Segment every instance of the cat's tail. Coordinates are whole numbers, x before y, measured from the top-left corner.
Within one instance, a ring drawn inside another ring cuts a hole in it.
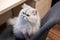
[[[17,22],[17,17],[13,17],[15,18],[9,18],[7,22],[7,25],[15,25]]]

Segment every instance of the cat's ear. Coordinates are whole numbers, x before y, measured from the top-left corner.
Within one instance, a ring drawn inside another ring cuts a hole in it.
[[[37,10],[33,10],[35,11],[32,11],[33,15],[37,15],[38,11],[37,13]]]
[[[39,13],[37,9],[35,9],[32,11],[33,15],[39,15]]]
[[[22,8],[26,8],[24,9],[28,8],[26,9],[31,9],[32,7],[24,3],[22,6]]]
[[[22,8],[28,8],[28,5],[24,3],[22,6]]]

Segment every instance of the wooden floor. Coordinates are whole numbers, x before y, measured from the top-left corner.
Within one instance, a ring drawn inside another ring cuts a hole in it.
[[[48,36],[46,40],[60,40],[60,24],[57,24],[49,31]]]

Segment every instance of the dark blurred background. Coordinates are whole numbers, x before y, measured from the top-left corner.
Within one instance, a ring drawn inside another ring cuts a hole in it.
[[[57,2],[60,0],[52,0],[52,6]]]

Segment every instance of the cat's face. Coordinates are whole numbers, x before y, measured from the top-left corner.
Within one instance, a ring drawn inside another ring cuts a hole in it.
[[[27,20],[31,22],[33,22],[37,21],[37,19],[39,15],[39,14],[36,9],[33,8],[27,5],[24,5],[22,11],[21,10],[22,13],[20,15],[24,16],[24,19]],[[25,6],[25,7],[24,8],[24,6]]]

